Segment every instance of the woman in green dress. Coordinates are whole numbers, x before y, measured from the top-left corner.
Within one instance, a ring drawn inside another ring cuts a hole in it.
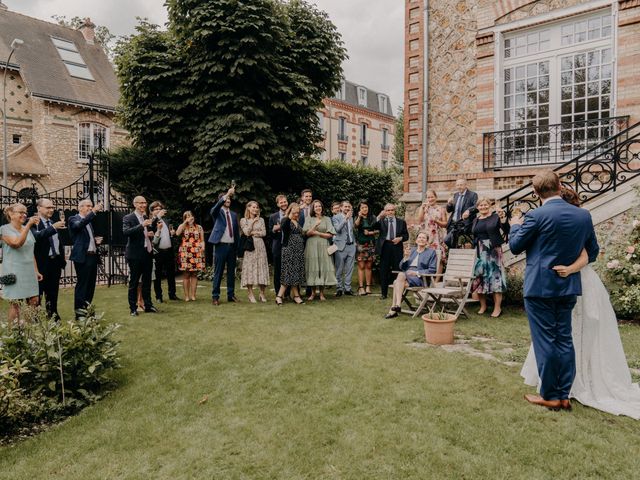
[[[3,298],[9,301],[8,321],[11,326],[14,320],[19,320],[20,309],[18,300],[26,300],[31,306],[37,306],[39,302],[39,289],[38,282],[42,279],[42,275],[38,272],[34,254],[35,239],[30,230],[32,226],[40,222],[39,216],[32,216],[27,223],[23,226],[27,213],[26,206],[20,203],[16,203],[5,208],[4,213],[9,223],[0,227],[0,236],[3,250],[2,275],[14,274],[16,278],[15,283],[3,286]]]
[[[305,219],[303,231],[307,238],[305,249],[305,260],[306,286],[312,288],[312,292],[308,300],[312,301],[318,293],[319,288],[319,297],[321,301],[326,300],[324,293],[324,287],[336,285],[335,267],[327,250],[329,246],[329,240],[336,234],[330,218],[323,215],[323,204],[318,200],[314,200],[311,205],[309,217]]]

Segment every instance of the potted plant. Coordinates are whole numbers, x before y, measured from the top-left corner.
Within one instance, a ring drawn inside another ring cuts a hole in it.
[[[426,342],[433,345],[437,345],[454,344],[454,325],[457,318],[455,315],[443,312],[445,311],[435,312],[432,310],[422,317],[424,325]]]

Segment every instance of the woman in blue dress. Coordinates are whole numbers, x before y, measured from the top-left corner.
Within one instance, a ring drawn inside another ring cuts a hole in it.
[[[38,272],[34,254],[35,239],[30,230],[32,226],[37,224],[40,220],[38,216],[31,217],[28,222],[24,224],[27,213],[26,206],[20,203],[16,203],[5,208],[4,212],[9,223],[0,227],[0,236],[3,252],[2,271],[3,275],[13,274],[16,278],[15,283],[3,286],[3,298],[9,302],[8,320],[10,327],[15,319],[19,321],[20,307],[20,300],[26,300],[29,305],[37,306],[39,302],[39,291],[38,282],[42,279],[42,275]]]

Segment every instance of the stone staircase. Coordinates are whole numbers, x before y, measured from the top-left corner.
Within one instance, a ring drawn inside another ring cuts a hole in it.
[[[637,195],[634,187],[640,184],[640,177],[637,177],[620,186],[614,191],[610,192],[585,203],[583,207],[588,209],[591,213],[595,227],[616,218],[631,209],[637,201]],[[524,261],[525,255],[523,254],[515,256],[511,252],[506,242],[503,247],[504,256],[503,258],[505,267],[509,267]]]

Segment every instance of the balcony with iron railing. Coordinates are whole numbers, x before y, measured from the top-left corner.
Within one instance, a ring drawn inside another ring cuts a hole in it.
[[[348,135],[339,133],[338,132],[337,137],[338,141],[343,142],[347,142],[349,138]]]
[[[592,147],[602,144],[605,140],[628,128],[629,124],[629,116],[602,118],[548,125],[535,126],[485,133],[483,137],[483,167],[484,171],[529,167],[560,165],[577,157],[581,156],[582,161],[588,161],[602,152]],[[588,151],[590,155],[581,155]]]

